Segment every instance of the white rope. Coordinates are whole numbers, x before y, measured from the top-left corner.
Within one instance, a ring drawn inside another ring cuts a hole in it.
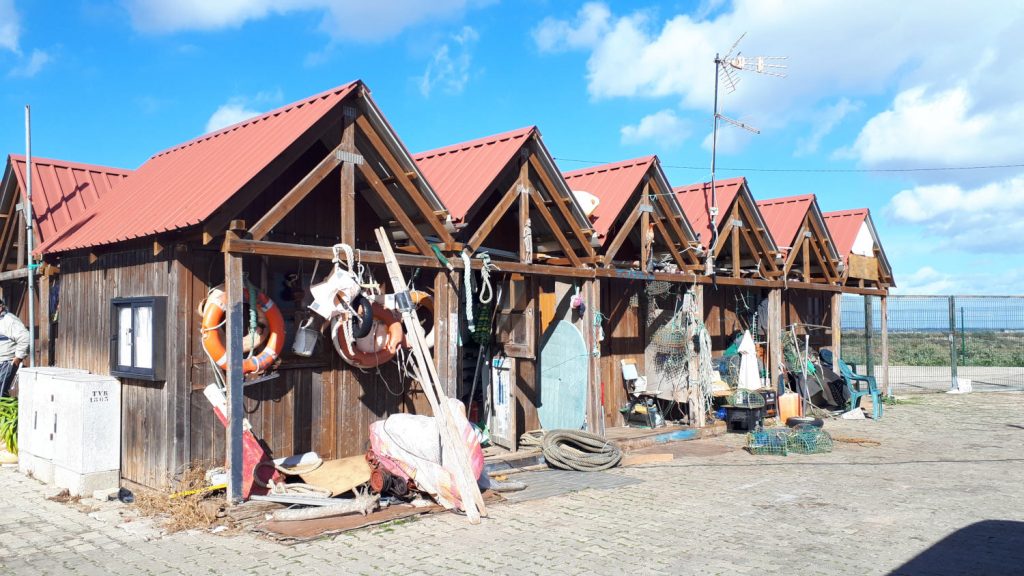
[[[470,252],[466,249],[461,252],[461,256],[464,266],[464,270],[465,306],[466,319],[468,324],[472,325],[474,321],[472,307],[473,309],[473,297],[471,284],[472,282],[472,273]]]
[[[493,289],[490,276],[492,272],[498,270],[497,266],[491,262],[489,254],[485,253],[481,253],[476,257],[482,261],[481,274],[481,286],[478,297],[480,304],[489,304],[493,298]]]
[[[347,261],[347,267],[349,271],[355,271],[354,264],[354,256],[352,247],[344,243],[340,243],[332,246],[333,254],[333,264],[342,264],[340,257],[341,252],[345,253]]]

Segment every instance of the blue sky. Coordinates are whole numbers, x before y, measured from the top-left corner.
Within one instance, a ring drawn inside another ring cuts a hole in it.
[[[0,152],[24,152],[23,105],[32,104],[35,155],[134,169],[153,153],[218,127],[360,77],[413,152],[532,124],[539,125],[549,149],[565,171],[600,162],[658,153],[674,185],[707,180],[715,51],[726,51],[743,32],[742,54],[788,56],[785,80],[743,72],[735,92],[723,96],[723,113],[762,129],[758,136],[727,126],[720,133],[719,177],[746,175],[757,198],[815,192],[824,210],[870,207],[903,293],[1024,293],[1024,167],[966,170],[962,167],[1024,164],[1024,60],[1024,6],[1003,2],[959,3],[937,10],[932,2],[716,0],[692,2],[617,2],[421,0],[172,0],[0,1]]]

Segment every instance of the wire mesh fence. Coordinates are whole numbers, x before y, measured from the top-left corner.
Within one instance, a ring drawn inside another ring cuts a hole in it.
[[[1024,390],[1024,296],[921,296],[897,295],[886,298],[889,361],[888,382],[894,393],[949,390],[957,380],[961,386],[969,383],[975,391]],[[858,369],[883,381],[882,304],[880,297],[845,295],[842,304],[842,355],[845,361],[856,364]]]

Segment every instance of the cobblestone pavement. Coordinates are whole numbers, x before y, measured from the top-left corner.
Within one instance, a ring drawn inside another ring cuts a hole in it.
[[[565,574],[908,574],[1022,574],[1024,561],[1024,394],[991,394],[918,396],[887,410],[882,421],[830,421],[827,426],[834,436],[871,438],[881,446],[839,443],[830,455],[751,456],[739,449],[744,438],[732,435],[675,445],[675,461],[610,471],[643,482],[607,490],[586,490],[541,500],[491,506],[491,517],[475,528],[457,515],[441,514],[288,547],[247,534],[228,536],[188,532],[149,540],[152,535],[138,519],[119,528],[124,507],[112,502],[89,515],[74,505],[46,501],[47,488],[9,468],[0,471],[0,572],[19,574]]]

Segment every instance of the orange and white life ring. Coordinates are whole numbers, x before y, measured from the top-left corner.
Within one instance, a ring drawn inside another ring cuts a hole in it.
[[[428,348],[433,348],[434,344],[434,307],[432,298],[428,292],[416,290],[412,290],[410,293],[411,300],[417,309],[422,308],[430,320],[431,329],[425,336],[424,340]],[[411,347],[406,334],[406,340],[402,343],[407,347]],[[419,309],[416,313],[419,314]]]
[[[256,293],[257,313],[265,319],[268,333],[265,338],[265,344],[260,352],[243,359],[243,373],[263,372],[273,364],[279,356],[284,346],[285,338],[285,324],[280,309],[262,292]],[[226,296],[223,290],[218,287],[210,291],[202,311],[202,344],[209,355],[222,370],[227,370],[227,359],[226,350],[219,329],[225,318],[225,302]],[[249,292],[247,287],[243,293],[243,299],[247,301],[249,297]]]
[[[344,315],[335,318],[331,326],[333,344],[337,352],[348,364],[360,368],[373,368],[393,359],[404,339],[404,333],[401,320],[397,315],[375,301],[371,305],[374,325],[367,336],[357,339],[351,348],[344,333],[344,323],[351,321]]]

